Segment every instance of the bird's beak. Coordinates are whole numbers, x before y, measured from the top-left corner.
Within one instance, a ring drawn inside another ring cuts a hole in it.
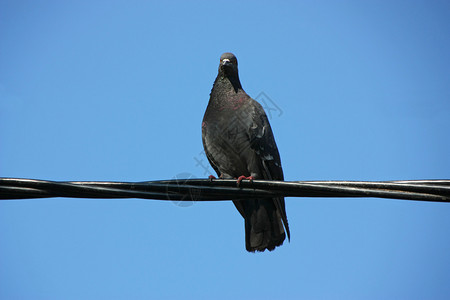
[[[232,62],[228,59],[223,59],[222,61],[222,65],[225,66],[232,64],[230,63]]]

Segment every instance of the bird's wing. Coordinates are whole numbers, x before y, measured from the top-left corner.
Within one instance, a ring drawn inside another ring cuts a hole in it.
[[[252,108],[251,112],[252,124],[249,129],[249,136],[251,143],[250,147],[252,148],[262,161],[264,170],[263,169],[264,178],[271,180],[284,180],[280,156],[278,150],[270,124],[262,106],[257,102],[253,100],[252,103]]]
[[[264,178],[268,180],[284,180],[284,177],[279,153],[271,127],[266,114],[262,106],[257,102],[253,100],[252,103],[252,120],[253,124],[250,128],[249,134],[251,142],[251,147],[260,158],[263,168],[262,173],[264,174]],[[281,198],[273,198],[274,204],[280,213],[287,232],[288,237],[290,240],[290,234],[285,207],[284,198],[280,197]]]

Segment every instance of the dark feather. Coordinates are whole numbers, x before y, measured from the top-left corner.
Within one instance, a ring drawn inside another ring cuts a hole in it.
[[[202,140],[207,158],[220,178],[236,178],[242,175],[247,177],[252,176],[256,179],[277,180],[284,180],[280,157],[268,119],[262,106],[246,94],[241,85],[238,74],[237,61],[236,57],[230,53],[226,53],[221,56],[218,75],[214,83],[202,125]],[[283,243],[285,236],[285,229],[290,240],[290,233],[285,208],[284,198],[264,198],[249,200],[237,200],[233,201],[236,207],[245,220],[246,249],[252,252],[257,251],[272,250]]]

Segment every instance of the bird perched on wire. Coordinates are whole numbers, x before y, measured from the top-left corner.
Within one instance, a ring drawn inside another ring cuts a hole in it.
[[[208,105],[202,123],[202,141],[207,158],[219,177],[225,179],[236,178],[238,186],[243,179],[284,180],[280,157],[269,122],[263,107],[243,90],[239,79],[237,58],[231,53],[224,53],[220,58],[218,73],[212,88]],[[239,212],[245,220],[245,232],[246,248],[249,252],[272,250],[276,247],[282,245],[286,235],[290,238],[290,234],[285,207],[284,197],[244,200],[234,200],[233,202]]]

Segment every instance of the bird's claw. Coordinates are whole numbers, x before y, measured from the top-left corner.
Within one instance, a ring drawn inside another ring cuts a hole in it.
[[[237,187],[239,187],[241,182],[241,181],[245,179],[250,181],[251,182],[252,182],[254,178],[253,176],[249,176],[247,177],[243,175],[241,177],[240,175],[237,179]]]
[[[214,181],[212,180],[217,178],[216,177],[212,175],[209,175],[208,179],[211,181]]]

